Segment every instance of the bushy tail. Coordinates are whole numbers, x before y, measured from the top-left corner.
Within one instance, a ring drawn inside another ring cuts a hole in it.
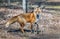
[[[6,22],[5,25],[7,27],[11,24],[17,21],[17,16],[13,17]]]

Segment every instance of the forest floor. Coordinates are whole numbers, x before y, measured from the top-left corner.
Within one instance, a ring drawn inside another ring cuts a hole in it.
[[[23,32],[22,34],[19,28],[20,27],[18,23],[17,22],[13,24],[12,24],[7,28],[5,28],[5,22],[12,17],[17,15],[21,13],[23,13],[23,11],[18,9],[12,9],[4,8],[0,8],[0,39],[60,39],[60,11],[48,10],[44,10],[41,14],[40,19],[37,23],[39,24],[39,30],[42,31],[38,33],[40,34],[36,34],[36,32],[32,33],[31,32],[28,27],[29,24],[26,24],[25,31],[24,35]],[[36,26],[35,27],[36,29]]]

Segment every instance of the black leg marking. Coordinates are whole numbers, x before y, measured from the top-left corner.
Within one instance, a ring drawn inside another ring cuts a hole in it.
[[[37,34],[39,34],[39,24],[38,26],[37,22],[34,23],[37,25]]]
[[[34,33],[33,25],[30,26],[32,26],[31,33]]]

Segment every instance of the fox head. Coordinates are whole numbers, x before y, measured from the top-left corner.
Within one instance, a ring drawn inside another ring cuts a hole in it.
[[[41,7],[38,7],[34,8],[34,13],[36,14],[40,14],[42,12],[40,8]]]
[[[36,7],[35,9],[34,7],[34,14],[35,12],[36,19],[40,19],[40,13],[42,12],[40,7]]]

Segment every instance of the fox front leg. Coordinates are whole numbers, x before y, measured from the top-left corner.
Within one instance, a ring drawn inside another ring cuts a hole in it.
[[[34,33],[33,26],[32,22],[30,26],[31,32],[32,33]]]
[[[18,20],[17,20],[20,25],[20,30],[21,28],[22,33],[24,33],[24,28],[23,30],[24,24],[24,23],[22,19],[18,17]]]
[[[37,22],[34,23],[37,25],[37,29],[36,27],[37,30],[37,34],[39,34],[39,26]]]

